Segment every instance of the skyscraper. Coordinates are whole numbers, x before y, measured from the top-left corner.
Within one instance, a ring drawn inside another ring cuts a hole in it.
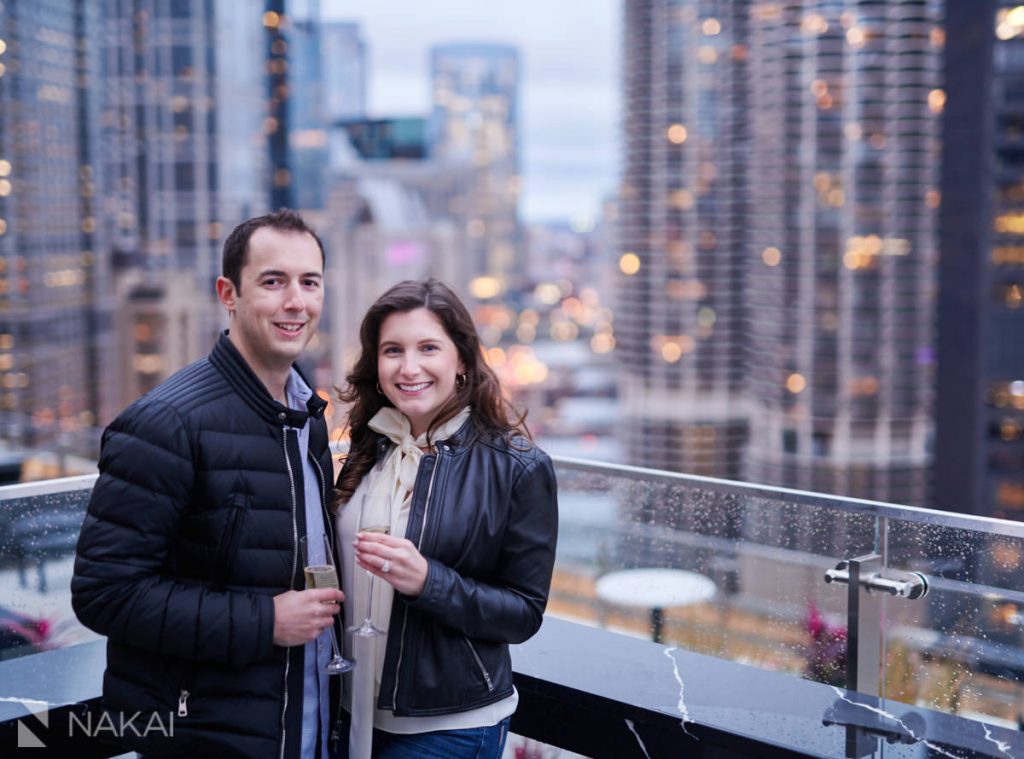
[[[364,118],[365,112],[366,82],[366,49],[359,32],[359,24],[325,21],[320,17],[318,3],[309,1],[298,16],[292,15],[286,31],[288,72],[288,135],[292,206],[304,211],[324,210],[326,204],[330,129],[339,122]]]
[[[285,0],[266,0],[263,21],[265,32],[264,50],[266,62],[265,69],[266,112],[265,129],[267,136],[270,174],[266,177],[270,187],[270,203],[272,208],[292,207],[292,183],[289,140],[291,112],[288,68],[289,64],[288,36],[285,32],[290,20],[285,15]]]
[[[300,209],[321,209],[325,206],[326,174],[328,155],[328,120],[326,104],[323,25],[319,13],[319,3],[308,3],[301,16],[292,15],[284,38],[287,42],[288,85],[288,135],[291,206]]]
[[[1024,519],[1024,315],[1024,10],[1014,3],[991,0],[946,0],[946,91],[941,226],[942,249],[938,317],[937,423],[934,500],[938,507],[952,511]]]
[[[263,212],[269,207],[269,160],[266,132],[271,126],[264,92],[268,65],[262,50],[265,26],[258,9],[252,0],[218,0],[215,4],[215,102],[217,195],[220,232],[225,235],[240,221]]]
[[[134,262],[147,269],[193,271],[207,278],[213,273],[217,248],[209,227],[216,219],[216,97],[214,67],[213,11],[201,3],[156,3],[147,11],[109,1],[110,32],[105,36],[103,80],[108,84],[102,96],[104,152],[108,180],[110,227],[117,230],[113,241],[118,263]]]
[[[334,125],[342,121],[365,118],[367,105],[367,46],[361,35],[360,26],[352,22],[327,21],[322,24],[321,34],[322,42],[321,53],[323,69],[323,89],[328,123]]]
[[[517,283],[523,274],[522,236],[518,213],[518,202],[520,189],[518,119],[519,59],[516,48],[489,44],[450,44],[433,47],[431,54],[433,97],[431,153],[436,159],[471,167],[474,179],[463,191],[451,197],[451,216],[465,219],[469,250],[465,268],[469,278],[484,275],[499,278],[507,286]]]
[[[623,428],[629,460],[647,465],[920,505],[926,501],[931,415],[939,149],[940,75],[943,36],[939,0],[753,2],[628,0],[625,19],[626,162],[623,182],[616,343],[622,366]]]
[[[935,209],[938,203],[940,85],[943,38],[939,0],[895,0],[876,2],[803,0],[795,3],[752,3],[749,35],[751,108],[753,135],[746,297],[749,316],[749,384],[752,402],[747,478],[759,482],[917,505],[927,502],[932,411],[934,294],[937,252]]]
[[[624,103],[626,144],[620,218],[620,286],[616,311],[616,350],[621,366],[622,433],[629,463],[716,476],[739,478],[747,425],[743,386],[743,313],[749,297],[743,286],[744,242],[748,233],[745,201],[748,142],[746,100],[745,2],[628,0],[625,7],[624,44]]]
[[[108,0],[105,6],[102,79],[94,82],[101,106],[104,215],[103,226],[114,231],[111,241],[119,302],[123,304],[120,355],[128,364],[120,404],[126,404],[187,362],[202,355],[223,324],[213,293],[213,283],[219,273],[222,238],[237,222],[267,208],[267,162],[264,27],[274,22],[247,0],[155,2],[128,4]]]
[[[103,232],[98,223],[98,146],[95,128],[97,60],[93,39],[102,29],[99,8],[83,0],[44,1],[0,4],[0,406],[4,437],[26,445],[52,445],[56,436],[90,426],[116,403],[116,379],[104,371],[113,336]]]

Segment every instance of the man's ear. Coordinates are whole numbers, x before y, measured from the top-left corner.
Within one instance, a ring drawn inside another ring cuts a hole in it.
[[[231,316],[234,312],[236,307],[237,291],[234,283],[226,277],[221,276],[216,279],[216,288],[218,299]]]

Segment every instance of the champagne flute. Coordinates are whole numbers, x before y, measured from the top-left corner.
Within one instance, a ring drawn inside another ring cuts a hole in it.
[[[327,588],[340,589],[329,538],[325,533],[318,538],[311,539],[307,536],[300,537],[306,588]],[[333,653],[332,659],[324,666],[323,671],[331,675],[343,673],[353,669],[355,662],[342,656],[339,647],[332,619],[329,629]]]
[[[382,534],[386,535],[390,534],[390,509],[388,504],[381,499],[374,499],[367,497],[361,502],[358,528],[358,532]],[[373,595],[376,576],[371,572],[367,571],[369,582],[365,618],[361,625],[348,628],[355,634],[369,636],[377,636],[386,635],[385,631],[374,625],[372,618],[373,608]],[[379,503],[373,503],[367,509],[367,501],[382,501]]]

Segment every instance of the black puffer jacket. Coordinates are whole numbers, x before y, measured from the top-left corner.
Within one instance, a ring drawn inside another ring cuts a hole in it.
[[[472,418],[450,439],[436,442],[436,453],[422,456],[405,537],[413,542],[428,560],[428,574],[422,594],[417,599],[396,594],[391,615],[378,706],[400,716],[430,716],[466,711],[502,700],[512,694],[512,672],[508,644],[525,641],[539,629],[550,589],[558,529],[557,484],[550,457],[521,438],[511,440],[474,429]],[[383,437],[379,442],[378,457],[386,455],[390,443]]]
[[[105,707],[117,716],[142,712],[133,724],[140,733],[155,711],[165,726],[173,713],[173,738],[154,730],[141,738],[128,731],[124,745],[149,754],[290,757],[299,755],[304,647],[283,648],[273,645],[274,595],[303,586],[297,539],[305,533],[303,470],[297,432],[311,416],[309,451],[324,494],[331,465],[322,400],[314,394],[305,413],[276,403],[224,334],[208,357],[184,369],[125,410],[104,433],[99,473],[79,540],[72,589],[74,610],[83,624],[108,637],[107,668],[104,680]],[[333,522],[325,515],[326,528],[333,533]]]

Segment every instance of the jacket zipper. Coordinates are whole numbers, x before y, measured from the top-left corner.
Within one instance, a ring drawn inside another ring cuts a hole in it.
[[[322,468],[315,456],[311,452],[307,451],[307,456],[313,463],[317,472],[321,487],[321,509],[323,513],[325,531],[332,542],[332,551],[334,548],[333,542],[334,538],[333,524],[331,522],[331,517],[327,501],[326,479]]]
[[[183,668],[178,679],[179,694],[178,703],[177,716],[183,718],[189,716],[188,705],[188,700],[191,694],[189,688],[193,687],[194,677],[194,673],[191,665],[186,664]]]
[[[297,507],[297,501],[293,469],[288,453],[287,445],[288,435],[288,427],[283,425],[283,452],[288,473],[291,496],[291,507],[293,534],[293,560],[289,584],[289,589],[293,583],[296,571],[298,540],[296,515]],[[286,662],[283,686],[283,704],[281,716],[281,739],[279,757],[284,759],[287,733],[286,722],[286,716],[288,705],[288,679],[290,668],[291,647],[286,649]]]
[[[486,683],[489,692],[493,691],[494,687],[491,678],[482,661],[478,653],[470,640],[466,636],[462,636],[470,650],[473,657]]]
[[[417,550],[421,550],[425,533],[432,492],[436,475],[441,463],[441,448],[438,448],[434,467],[429,482],[420,534],[417,544]],[[399,653],[395,673],[395,682],[392,697],[392,710],[397,706],[397,694],[401,667],[404,651],[405,637],[408,615],[408,610],[406,606],[403,610],[403,619],[400,640]]]
[[[321,507],[324,514],[324,525],[326,534],[330,537],[332,555],[336,548],[330,511],[327,502],[327,496],[326,479],[322,468],[316,458],[311,452],[307,451],[307,455],[314,464],[320,480],[321,488]],[[339,696],[337,705],[335,722],[330,731],[330,740],[336,741],[339,736],[337,727],[341,721],[342,700]],[[332,563],[338,564],[336,560],[332,558]],[[344,642],[343,636],[339,642]],[[340,566],[339,569],[339,582],[340,580]]]

